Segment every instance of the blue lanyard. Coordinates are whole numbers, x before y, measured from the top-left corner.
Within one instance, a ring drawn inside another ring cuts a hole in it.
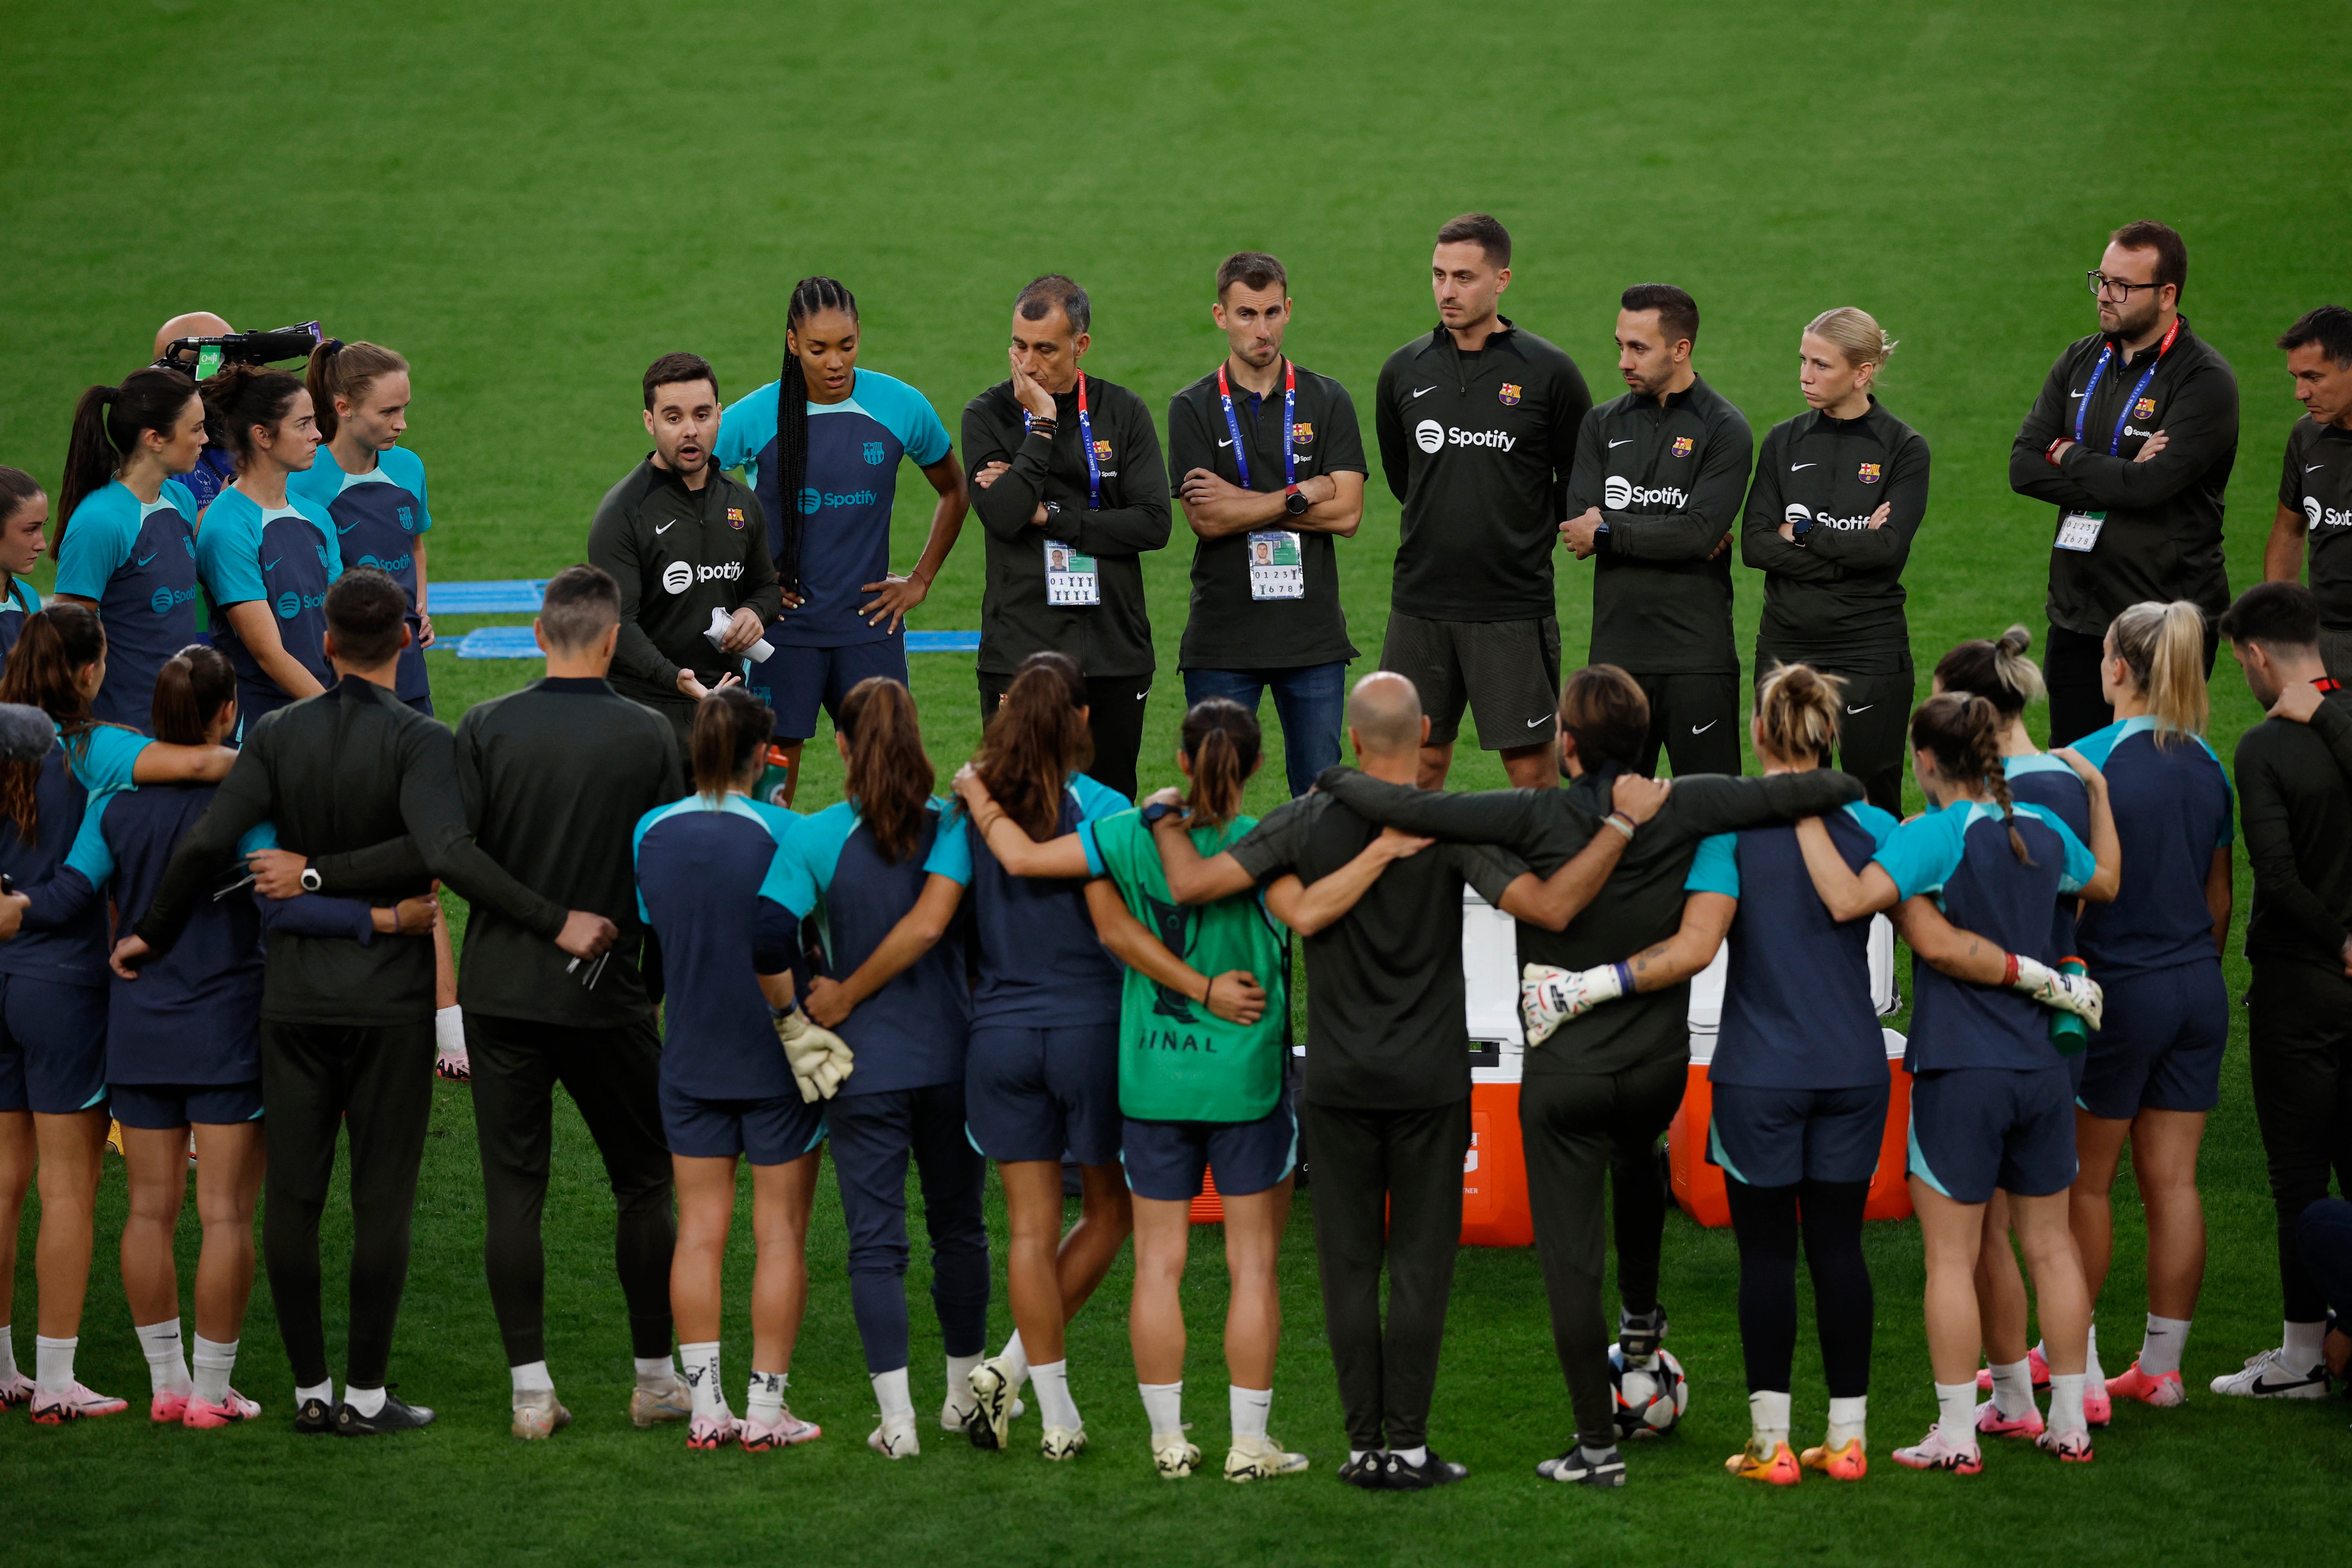
[[[2177,316],[2147,368],[2122,405],[2110,442],[2109,456],[2117,454],[2126,426],[2133,409],[2148,386],[2165,354],[2172,345],[2181,326],[2181,320]],[[2088,409],[2098,384],[2115,353],[2114,342],[2110,342],[2105,345],[2076,408],[2074,422],[2074,441],[2083,444]]]
[[[1088,510],[1101,510],[1101,477],[1093,439],[1086,388],[1086,378],[1081,372],[1076,382],[1077,407],[1083,449],[1088,478]],[[1032,425],[1033,416],[1024,409],[1023,416],[1024,436]]]
[[[1251,488],[1245,446],[1229,387],[1226,365],[1221,363],[1218,372],[1218,388],[1242,489]],[[1295,407],[1295,367],[1285,358],[1285,396],[1282,432],[1286,489],[1296,487],[1296,448],[1293,437]]]

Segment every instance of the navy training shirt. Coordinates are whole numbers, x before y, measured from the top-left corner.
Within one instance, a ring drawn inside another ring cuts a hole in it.
[[[646,813],[635,826],[634,850],[640,917],[660,942],[666,994],[662,1082],[686,1094],[712,1100],[761,1100],[798,1094],[756,976],[790,970],[797,922],[784,903],[784,847],[801,819],[796,813],[731,794],[715,807],[698,794]]]
[[[2063,956],[2051,951],[2050,906],[2060,895],[2075,893],[2095,872],[2095,862],[2083,841],[2053,813],[2030,804],[2016,805],[2015,826],[2029,852],[2026,863],[2016,858],[1999,807],[1961,799],[1901,824],[1872,858],[1891,876],[1902,899],[1931,893],[1951,924],[2053,966]],[[2062,1059],[2048,1037],[2048,1012],[2026,996],[2004,986],[1984,986],[1949,979],[1914,957],[1915,1010],[1905,1065],[1916,1072],[1968,1068],[2032,1070],[2058,1065]]]
[[[816,913],[824,950],[824,973],[844,980],[864,963],[920,897],[934,873],[968,887],[973,873],[965,833],[941,824],[948,802],[933,801],[909,858],[889,862],[853,803],[845,801],[800,821],[784,847],[784,908],[800,920]],[[835,1030],[853,1049],[856,1068],[839,1089],[843,1097],[961,1082],[971,1001],[966,971],[963,921],[960,916],[929,951],[853,1011]]]
[[[1838,923],[1814,890],[1793,826],[1774,825],[1709,837],[1700,844],[1685,882],[1685,891],[1718,893],[1740,901],[1727,939],[1727,975],[1719,1035],[1707,1077],[1711,1082],[1763,1088],[1822,1089],[1872,1087],[1887,1079],[1885,1042],[1871,994],[1867,945],[1870,917]],[[1879,808],[1855,802],[1821,819],[1848,867],[1858,872],[1895,832],[1896,819]]]
[[[2053,815],[2086,846],[2091,833],[2088,791],[2080,777],[2062,760],[2046,752],[2006,757],[2002,763],[2013,802],[2039,806]],[[2050,949],[2061,958],[2079,957],[2078,916],[2079,899],[2063,895],[2054,903]]]
[[[130,784],[138,753],[152,742],[127,729],[100,725],[53,748],[41,762],[35,789],[37,819],[34,842],[26,844],[16,824],[0,818],[0,871],[8,875],[19,890],[30,894],[58,873],[76,841],[90,797]],[[0,943],[0,973],[59,983],[97,987],[108,983],[109,929],[105,906],[95,901],[54,930],[22,929],[15,939]]]
[[[1086,879],[1019,878],[1004,870],[970,820],[959,810],[950,826],[968,835],[972,872],[970,888],[979,953],[972,1024],[1041,1028],[1100,1025],[1116,1029],[1120,1017],[1125,967],[1099,942],[1086,899]],[[1078,824],[1129,809],[1127,797],[1084,774],[1073,776],[1062,800],[1055,836],[1075,832]]]
[[[323,655],[324,595],[343,570],[334,524],[326,510],[289,491],[289,506],[266,511],[239,489],[224,490],[206,511],[196,548],[197,568],[212,604],[212,638],[237,672],[241,734],[262,716],[293,700],[265,670],[232,628],[226,612],[235,604],[260,601],[271,610],[284,648],[329,689],[338,683]]]
[[[98,720],[150,732],[152,693],[161,666],[179,649],[198,640],[198,503],[181,481],[165,479],[156,502],[143,503],[118,479],[82,500],[65,527],[53,592],[95,602],[108,634],[108,668],[91,710]]]
[[[2114,902],[2085,909],[2079,924],[2080,954],[2095,978],[2125,977],[2195,962],[2219,962],[2205,889],[2214,853],[2233,844],[2234,797],[2226,772],[2201,736],[2160,732],[2152,715],[2117,721],[2074,742],[2074,748],[2105,774],[2121,849],[2121,886]]]
[[[926,468],[946,457],[952,442],[942,422],[921,393],[897,378],[861,369],[854,373],[848,398],[839,404],[807,404],[809,447],[803,489],[791,503],[803,520],[800,568],[804,603],[770,628],[769,640],[778,646],[828,647],[890,640],[904,634],[868,625],[856,610],[869,597],[863,585],[882,581],[889,573],[890,524],[899,463],[903,457]],[[744,470],[768,518],[771,559],[782,561],[784,500],[778,494],[778,381],[752,391],[725,411],[714,457],[719,468]]]
[[[418,602],[415,544],[433,525],[426,503],[425,469],[420,458],[404,447],[394,447],[380,453],[374,468],[345,473],[327,445],[321,444],[310,469],[288,475],[288,492],[326,510],[333,522],[343,568],[372,567],[389,574],[407,595],[411,645],[399,656],[394,695],[413,705],[430,699]]]

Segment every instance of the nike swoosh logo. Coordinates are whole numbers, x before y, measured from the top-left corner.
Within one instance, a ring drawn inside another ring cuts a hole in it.
[[[136,558],[135,564],[139,566],[143,566],[155,559],[156,552],[152,552],[147,555]]]
[[[1801,471],[1805,468],[1820,465],[1814,461],[1806,463],[1791,465],[1790,472]]]
[[[1551,716],[1548,716],[1536,720],[1528,721],[1527,727],[1530,729],[1553,722]]]
[[[1858,707],[1849,706],[1845,709],[1846,713],[1850,715],[1857,714],[1870,710],[1875,704]]]
[[[2321,464],[2306,465],[2304,472],[2308,473],[2324,468],[2326,465]]]
[[[1718,721],[1711,721],[1707,725],[1692,727],[1691,733],[1695,735],[1701,734],[1713,728]]]
[[[1416,399],[1438,389],[1433,386],[1425,388],[1416,389],[1412,393],[1412,396]]]
[[[2085,395],[2082,392],[2071,392],[2069,395],[2070,400],[2079,400]]]
[[[1613,449],[1623,445],[1632,444],[1634,438],[1627,438],[1621,440],[1612,440],[1608,442],[1608,449]]]
[[[1229,438],[1217,441],[1216,445],[1221,448],[1231,447],[1233,443]]]
[[[345,524],[338,526],[338,535],[347,535],[357,524]]]
[[[2295,1379],[2281,1383],[2273,1383],[2259,1376],[2247,1392],[2257,1396],[2287,1392],[2307,1386],[2319,1380],[2315,1378]]]
[[[670,522],[656,526],[653,531],[657,536],[663,533],[675,525],[676,519]]]
[[[1136,699],[1139,701],[1146,700],[1149,694],[1148,690],[1136,693]]]
[[[264,563],[261,570],[266,573],[275,568],[283,558],[281,557],[276,560]]]

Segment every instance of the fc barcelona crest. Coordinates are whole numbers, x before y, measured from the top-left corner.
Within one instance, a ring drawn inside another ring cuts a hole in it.
[[[737,531],[741,531],[745,525],[744,513],[740,508],[728,508],[726,511],[727,520],[731,528]]]
[[[1297,447],[1304,447],[1311,445],[1314,439],[1314,428],[1311,423],[1304,422],[1295,422],[1292,426],[1292,445]]]
[[[2151,397],[2140,397],[2134,406],[2133,416],[2137,419],[2146,420],[2153,418],[2156,412],[2156,400]]]
[[[1522,401],[1523,388],[1518,384],[1503,383],[1500,387],[1498,395],[1500,403],[1507,406],[1516,406]]]
[[[1857,477],[1861,482],[1866,485],[1874,485],[1880,481],[1882,475],[1881,464],[1866,462],[1858,465]]]
[[[1098,462],[1109,459],[1112,456],[1112,446],[1108,440],[1098,439],[1094,442],[1095,454]]]
[[[1690,456],[1694,448],[1694,438],[1687,436],[1675,437],[1670,455],[1678,458]]]

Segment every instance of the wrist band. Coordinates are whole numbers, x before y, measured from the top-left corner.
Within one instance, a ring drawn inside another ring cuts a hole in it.
[[[1621,962],[1610,965],[1615,975],[1621,989],[1621,995],[1633,995],[1635,991],[1634,980],[1629,963]]]
[[[2069,439],[2063,436],[2053,440],[2044,452],[2044,460],[2053,466],[2058,466],[2060,462],[2059,450]]]
[[[1215,976],[1210,976],[1206,982],[1202,1001],[1202,1005],[1205,1008],[1210,1005],[1210,998],[1213,994]]]
[[[2003,984],[2013,987],[2018,984],[2020,977],[2020,966],[2017,953],[2011,952],[2004,955],[2004,967]]]
[[[1616,829],[1629,840],[1635,836],[1636,827],[1629,816],[1621,811],[1612,811],[1603,820],[1605,824]]]

